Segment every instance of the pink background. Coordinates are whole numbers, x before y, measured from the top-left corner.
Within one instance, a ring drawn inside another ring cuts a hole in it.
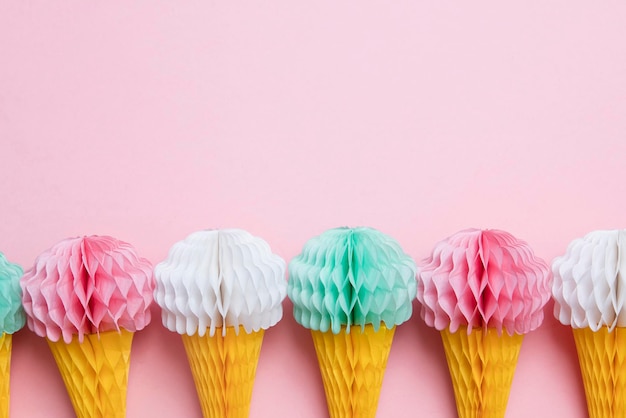
[[[194,230],[238,226],[266,239],[277,253],[289,261],[309,238],[337,225],[368,225],[393,235],[416,260],[426,257],[435,242],[467,226],[502,228],[525,240],[547,261],[562,253],[572,239],[594,229],[624,227],[624,154],[626,150],[626,3],[614,1],[468,2],[455,4],[445,1],[271,1],[26,1],[0,0],[0,251],[27,268],[38,254],[67,235],[109,234],[134,244],[140,253],[156,263],[164,259],[170,246]],[[511,394],[507,418],[587,416],[571,332],[552,319],[550,304],[544,326],[525,338]],[[285,303],[285,319],[266,334],[252,404],[251,417],[326,417],[325,400],[310,335],[293,321],[290,302]],[[439,335],[424,325],[417,314],[397,330],[380,399],[379,417],[455,417],[453,397]],[[155,321],[135,339],[128,395],[128,417],[201,417],[180,337],[163,330],[155,307]],[[15,335],[12,375],[11,417],[70,417],[73,411],[45,341],[24,330]]]

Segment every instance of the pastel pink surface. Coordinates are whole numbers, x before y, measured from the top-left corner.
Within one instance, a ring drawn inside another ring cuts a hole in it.
[[[571,240],[594,229],[624,228],[624,167],[626,120],[626,3],[614,1],[471,2],[395,1],[236,2],[136,0],[138,1],[0,1],[0,251],[27,268],[44,249],[68,235],[107,234],[127,241],[152,262],[164,260],[171,245],[189,232],[204,228],[239,227],[263,238],[288,262],[309,238],[337,225],[369,225],[395,237],[416,261],[425,258],[438,240],[468,226],[503,229],[524,238],[545,261],[563,253]],[[587,417],[571,330],[555,322],[548,305],[543,326],[525,337],[510,398],[507,418]],[[379,417],[455,417],[454,399],[439,333],[423,324],[417,304],[413,318],[397,330],[379,404]],[[286,302],[284,320],[266,333],[254,391],[251,417],[324,418],[327,408],[310,334],[294,323]],[[154,321],[134,338],[127,417],[201,417],[181,339]],[[73,412],[45,340],[24,329],[14,337],[11,416],[19,418],[68,418]]]
[[[123,329],[133,332],[143,329],[151,322],[150,306],[153,300],[154,283],[151,263],[146,259],[139,257],[131,245],[107,236],[88,236],[64,239],[38,256],[33,267],[25,272],[20,282],[23,292],[23,304],[29,328],[40,336],[57,342],[61,338],[68,344],[74,337],[82,341],[85,334],[92,334]]]
[[[545,261],[535,256],[529,245],[504,231],[468,229],[456,233],[436,244],[430,257],[421,265],[418,274],[418,286],[417,299],[422,303],[421,314],[426,324],[439,330],[449,328],[451,332],[456,332],[460,326],[467,326],[469,332],[472,328],[490,327],[509,334],[525,334],[540,327],[544,317],[544,308],[551,296],[552,275]]]

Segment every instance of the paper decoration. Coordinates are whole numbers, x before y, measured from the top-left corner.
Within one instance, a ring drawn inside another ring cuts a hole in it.
[[[622,327],[617,327],[610,331],[605,327],[593,332],[590,328],[572,328],[577,351],[586,396],[589,418],[620,418],[626,416],[626,329]]]
[[[168,258],[155,267],[156,284],[155,301],[161,306],[163,325],[171,331],[181,333],[195,382],[203,413],[206,418],[243,418],[248,416],[254,379],[262,342],[264,330],[276,324],[282,317],[282,302],[286,296],[285,261],[273,253],[267,243],[243,230],[229,229],[200,231],[192,234],[171,248]]]
[[[10,371],[12,348],[12,334],[7,334],[5,333],[0,336],[0,371],[1,375],[0,386],[0,414],[5,417],[9,417],[10,395]]]
[[[503,418],[522,341],[522,335],[536,329],[543,320],[543,308],[550,297],[551,275],[545,262],[535,256],[527,244],[504,231],[468,229],[460,232],[440,242],[435,246],[431,255],[420,269],[417,296],[422,305],[421,315],[427,325],[440,330],[455,394],[459,418],[477,418],[482,417]]]
[[[571,242],[565,255],[555,258],[552,265],[554,275],[553,294],[555,300],[554,315],[562,323],[572,327],[585,389],[590,418],[609,418],[626,416],[626,310],[625,306],[626,292],[626,230],[605,230],[592,232]]]
[[[134,332],[143,329],[150,321],[150,308],[153,298],[154,285],[152,277],[152,267],[149,261],[137,256],[133,247],[126,243],[107,236],[89,236],[63,240],[39,256],[30,270],[25,273],[20,282],[23,290],[23,302],[29,328],[39,336],[46,337],[67,389],[78,418],[125,418],[125,405],[130,351]]]
[[[25,317],[21,301],[21,289],[19,283],[20,278],[23,273],[22,269],[19,265],[11,263],[5,258],[4,254],[0,252],[0,371],[1,375],[0,384],[0,416],[8,417],[9,412],[10,390],[10,372],[12,341],[12,334],[21,329],[25,323]]]
[[[330,418],[346,418],[375,417],[387,362],[392,343],[395,330],[395,326],[388,330],[383,322],[376,331],[370,323],[364,326],[353,326],[351,331],[343,330],[337,334],[312,330],[312,335],[324,386]]]
[[[9,262],[1,251],[0,253],[0,333],[7,334],[13,334],[22,328],[25,324],[25,316],[21,300],[22,292],[20,286],[20,279],[23,273],[22,269],[19,265]]]
[[[464,326],[453,333],[448,329],[442,330],[441,335],[454,391],[459,417],[466,418],[490,418],[505,417],[506,408],[519,354],[523,339],[523,335],[517,334],[499,334],[495,328],[486,328],[483,332],[476,329],[468,333]]]
[[[301,254],[292,260],[289,267],[290,275],[288,294],[294,305],[294,317],[303,327],[324,332],[339,333],[343,326],[349,332],[352,325],[372,324],[376,331],[382,322],[389,328],[402,323],[409,319],[412,313],[412,303],[416,290],[415,273],[416,269],[414,261],[403,252],[399,244],[392,238],[371,228],[336,228],[308,241]]]
[[[78,418],[124,418],[126,414],[126,398],[132,341],[134,333],[123,329],[119,331],[110,331],[97,334],[86,334],[81,343],[74,342],[67,344],[63,340],[55,341],[48,340],[49,347],[52,352]]]
[[[573,328],[590,328],[593,332],[605,327],[612,329],[626,326],[626,262],[626,230],[613,230],[609,231],[594,231],[581,238],[575,240],[568,246],[567,253],[563,256],[555,258],[552,265],[554,276],[553,290],[555,302],[555,316],[560,322]]]
[[[508,334],[524,334],[537,328],[544,321],[543,307],[550,298],[551,277],[547,264],[535,256],[529,246],[505,231],[468,229],[460,232],[436,244],[431,255],[420,268],[417,297],[422,305],[421,316],[428,325],[439,330],[449,329],[452,333],[464,324],[470,332],[474,328],[494,328],[500,332],[504,329]]]
[[[233,327],[227,327],[225,336],[220,331],[211,336],[206,332],[204,336],[183,334],[182,338],[198,394],[201,401],[203,416],[207,418],[248,418],[256,371],[264,334],[264,329],[249,333],[242,329],[237,330]]]
[[[412,312],[412,301],[416,293],[415,264],[394,239],[372,228],[336,228],[328,231],[306,243],[302,253],[291,261],[288,294],[294,305],[294,316],[297,322],[311,330],[324,385],[330,418],[375,418],[385,368],[396,326],[409,319]]]
[[[68,344],[77,336],[80,343],[87,334],[124,329],[134,332],[143,329],[150,321],[150,307],[153,297],[152,267],[149,261],[138,257],[130,245],[111,237],[103,236],[91,236],[63,240],[37,258],[34,267],[25,273],[21,283],[24,292],[23,301],[29,328],[38,335],[55,342],[61,338]]]
[[[282,301],[286,296],[285,263],[280,257],[272,253],[267,243],[243,230],[230,229],[226,230],[210,230],[195,232],[171,248],[168,259],[156,266],[155,273],[157,280],[155,299],[162,308],[163,325],[171,331],[189,335],[204,335],[207,331],[212,336],[219,327],[225,334],[227,326],[238,329],[240,325],[249,333],[274,326],[282,317]]]

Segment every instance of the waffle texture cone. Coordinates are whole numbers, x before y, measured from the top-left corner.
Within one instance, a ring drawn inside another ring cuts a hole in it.
[[[0,416],[5,417],[9,417],[10,387],[10,367],[11,361],[12,339],[12,334],[3,333],[0,337],[0,371],[2,374],[2,378],[0,382]]]
[[[615,328],[610,332],[606,326],[595,332],[588,328],[572,329],[578,354],[579,361],[587,402],[588,411],[590,418],[607,418],[626,417],[626,328]]]
[[[312,331],[312,335],[324,386],[330,418],[375,418],[385,370],[393,338],[395,327],[388,329],[382,324],[377,332],[370,323],[363,329],[359,326],[353,326],[347,334],[344,327],[338,335],[328,332]]]
[[[62,340],[55,342],[48,340],[49,347],[52,352],[78,418],[124,418],[126,411],[126,398],[131,347],[134,333],[124,330],[85,335],[81,343],[76,337],[68,344]]]
[[[264,334],[264,329],[248,334],[241,326],[237,335],[235,327],[227,327],[225,335],[219,327],[213,336],[183,335],[182,337],[185,348],[199,398],[204,418],[247,418],[249,414],[254,382]]]
[[[441,332],[444,348],[453,386],[459,418],[504,418],[523,336],[515,334],[511,336],[505,333],[499,334],[496,329],[473,329],[468,335],[467,328],[461,327],[454,334],[446,330]]]

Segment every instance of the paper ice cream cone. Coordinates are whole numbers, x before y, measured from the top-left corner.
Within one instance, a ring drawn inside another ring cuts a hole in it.
[[[0,337],[0,371],[3,377],[0,382],[0,411],[4,411],[8,416],[10,397],[10,368],[12,344],[12,334],[3,333]]]
[[[388,329],[382,323],[379,330],[375,331],[372,325],[368,323],[362,331],[361,326],[352,326],[349,333],[345,332],[344,326],[339,334],[311,330],[326,394],[329,413],[331,418],[375,418],[381,387],[394,333],[395,327]]]
[[[0,384],[0,417],[9,417],[10,389],[10,373],[12,342],[12,334],[21,329],[25,323],[25,316],[21,299],[22,294],[19,281],[24,272],[19,265],[10,262],[5,258],[4,254],[0,252],[0,370],[2,377]]]
[[[590,418],[614,418],[626,416],[626,328],[617,327],[611,331],[605,326],[595,332],[588,328],[572,329],[577,349],[587,402],[588,410]]]
[[[505,416],[506,408],[523,336],[518,334],[510,336],[504,331],[500,336],[497,330],[492,328],[483,329],[475,327],[468,335],[466,327],[462,327],[453,333],[446,329],[441,332],[443,343],[453,385],[459,418],[501,418]]]
[[[581,373],[585,390],[589,415],[592,418],[626,417],[626,306],[625,302],[626,290],[625,282],[626,274],[626,230],[595,230],[580,238],[573,240],[568,246],[565,254],[554,259],[552,266],[554,277],[553,294],[555,302],[554,315],[563,324],[572,328],[578,354]]]
[[[48,340],[49,346],[52,352],[78,418],[124,418],[126,413],[126,397],[131,346],[134,333],[124,330],[119,331],[111,331],[85,335],[82,343],[75,337],[69,344],[61,340],[55,342]]]
[[[539,327],[544,319],[543,309],[550,298],[552,277],[545,261],[536,256],[528,244],[507,232],[493,229],[468,229],[458,232],[436,244],[431,253],[419,270],[417,296],[422,306],[421,315],[427,325],[440,330],[455,395],[459,418],[504,418],[523,336]]]
[[[285,261],[273,253],[266,242],[243,230],[235,229],[197,231],[172,246],[167,259],[157,265],[155,269],[156,288],[155,299],[161,308],[163,324],[171,331],[181,333],[204,417],[209,418],[248,418],[255,376],[265,329],[272,327],[282,318],[282,300],[286,297]]]
[[[152,277],[152,265],[148,260],[138,256],[131,245],[112,237],[92,235],[65,239],[52,246],[37,257],[33,266],[20,279],[23,296],[22,301],[29,329],[41,337],[45,337],[52,352],[78,418],[124,418],[126,413],[126,398],[131,346],[134,333],[146,327],[151,320],[150,307],[153,300],[154,283]]]
[[[416,293],[415,263],[402,249],[399,243],[391,237],[377,230],[366,227],[350,228],[342,227],[329,230],[307,241],[301,254],[292,259],[289,268],[290,274],[288,294],[294,305],[294,317],[299,324],[311,330],[325,391],[330,418],[375,418],[384,374],[395,328],[409,319],[412,313],[412,301]]]
[[[195,335],[191,336],[184,334],[182,338],[200,401],[204,418],[248,418],[255,376],[264,334],[263,328],[257,332],[247,333],[241,326],[237,335],[234,327],[226,327],[226,335],[222,335],[222,329],[217,328],[213,337],[208,333],[203,336]]]

